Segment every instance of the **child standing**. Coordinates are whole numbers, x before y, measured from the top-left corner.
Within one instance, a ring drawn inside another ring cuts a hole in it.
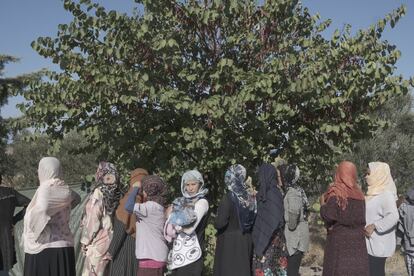
[[[152,175],[143,177],[142,182],[137,182],[129,196],[125,205],[125,210],[130,214],[134,213],[137,218],[137,227],[139,230],[136,234],[136,257],[138,260],[138,269],[137,274],[141,276],[162,276],[166,265],[168,249],[163,233],[163,229],[165,221],[165,202],[166,186],[164,182],[159,176]],[[144,203],[136,203],[135,198],[140,188],[142,188],[144,199]]]

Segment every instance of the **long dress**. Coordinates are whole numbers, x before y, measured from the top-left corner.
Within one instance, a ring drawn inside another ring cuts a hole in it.
[[[110,268],[110,276],[124,276],[137,275],[137,268],[138,264],[135,255],[135,238],[130,235],[126,232],[126,227],[121,221],[114,217],[113,226],[113,236],[108,252],[112,255],[112,260]]]
[[[231,199],[230,191],[223,198],[218,209],[218,215],[213,226],[218,230],[214,264],[214,271],[213,275],[218,276],[229,276],[233,275],[242,276],[251,276],[251,266],[253,249],[251,233],[249,232],[244,234],[242,233],[236,207]]]
[[[109,246],[111,242],[113,233],[113,229],[111,217],[107,214],[103,205],[103,195],[100,189],[96,189],[90,197],[85,207],[85,214],[82,220],[82,233],[80,242],[86,247],[85,261],[83,269],[82,276],[101,276],[105,275],[109,272],[108,267],[109,259],[105,258],[108,252]]]
[[[255,276],[287,276],[288,254],[284,233],[284,229],[280,228],[274,232],[270,243],[266,249],[263,257],[259,257],[254,254],[253,257],[253,272]]]
[[[17,223],[17,221],[22,219],[24,214],[20,213],[13,217],[14,213],[15,207],[22,206],[26,206],[30,203],[30,199],[22,195],[11,188],[5,187],[0,187],[0,254],[0,271],[4,270],[9,271],[13,266],[16,262],[15,249],[13,233],[13,225]]]
[[[356,275],[360,276],[369,275],[368,255],[366,245],[364,233],[365,221],[365,201],[352,199],[348,199],[348,205],[344,211],[338,206],[336,198],[332,196],[326,204],[321,207],[320,214],[325,223],[328,230],[327,239],[324,256],[323,271],[323,276],[333,276]]]

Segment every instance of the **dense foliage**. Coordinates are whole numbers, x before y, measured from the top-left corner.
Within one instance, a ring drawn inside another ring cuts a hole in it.
[[[326,170],[332,167],[336,157],[348,149],[358,140],[369,135],[385,122],[369,116],[393,97],[406,93],[412,83],[395,74],[395,65],[400,55],[396,47],[381,39],[384,28],[389,25],[393,26],[405,12],[405,7],[397,9],[367,29],[352,35],[348,25],[341,31],[337,30],[329,40],[321,34],[331,23],[313,15],[296,0],[265,1],[261,6],[254,1],[224,0],[190,1],[154,0],[137,1],[137,8],[134,13],[126,14],[110,11],[88,0],[64,0],[64,8],[73,15],[72,23],[59,25],[57,37],[40,37],[31,45],[39,54],[59,65],[62,71],[48,73],[46,78],[31,84],[31,88],[23,93],[28,102],[22,108],[31,125],[43,130],[57,140],[72,129],[84,134],[90,145],[104,147],[104,157],[115,161],[126,169],[141,166],[160,173],[178,186],[178,177],[186,169],[196,167],[206,174],[212,196],[219,196],[225,168],[235,161],[244,164],[252,174],[256,165],[267,159],[269,150],[275,148],[282,150],[284,157],[301,165],[306,185],[327,185]]]

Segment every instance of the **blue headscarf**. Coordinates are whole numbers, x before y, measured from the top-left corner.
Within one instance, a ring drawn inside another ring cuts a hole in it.
[[[240,226],[243,233],[251,231],[254,221],[257,209],[256,199],[254,194],[247,192],[248,188],[245,182],[246,176],[246,169],[242,165],[238,164],[236,165],[232,165],[226,172],[224,181],[227,186],[227,189],[231,192],[231,196],[232,200],[236,207],[239,219]]]

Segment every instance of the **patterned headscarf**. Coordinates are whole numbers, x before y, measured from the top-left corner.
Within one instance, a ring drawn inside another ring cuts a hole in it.
[[[203,178],[201,174],[198,170],[191,170],[184,173],[181,180],[181,191],[184,197],[190,199],[199,198],[203,197],[208,193],[208,189],[204,187],[204,182]],[[189,195],[187,191],[185,186],[188,181],[195,181],[199,182],[200,186],[198,192],[194,195]]]
[[[245,181],[246,177],[246,169],[242,165],[238,164],[237,165],[233,165],[226,171],[224,181],[226,185],[228,190],[232,192],[232,201],[235,203],[238,213],[241,230],[244,232],[250,231],[253,225],[255,216],[257,209],[257,205],[255,196],[251,191],[249,194],[247,185]]]
[[[153,201],[165,207],[166,201],[165,197],[167,193],[167,188],[165,183],[162,178],[156,175],[148,175],[150,176],[145,176],[142,180],[142,187],[143,191],[147,194],[147,201]]]
[[[112,215],[116,209],[119,203],[121,196],[119,177],[118,172],[114,164],[107,162],[101,161],[99,165],[95,175],[95,179],[97,184],[96,188],[99,188],[103,194],[103,200],[105,211],[110,215]]]
[[[246,169],[242,165],[238,164],[237,165],[233,165],[229,167],[225,174],[225,178],[224,181],[227,187],[227,189],[233,193],[242,207],[247,208],[252,211],[256,211],[256,202],[255,197],[252,193],[248,193],[248,189],[247,184],[245,181],[246,177]]]
[[[348,202],[348,198],[359,200],[364,200],[364,196],[362,192],[357,184],[357,171],[356,167],[352,162],[346,161],[342,161],[338,166],[335,174],[334,181],[330,186],[325,194],[325,200],[328,201],[332,196],[337,198],[338,205],[343,211],[347,206]]]

